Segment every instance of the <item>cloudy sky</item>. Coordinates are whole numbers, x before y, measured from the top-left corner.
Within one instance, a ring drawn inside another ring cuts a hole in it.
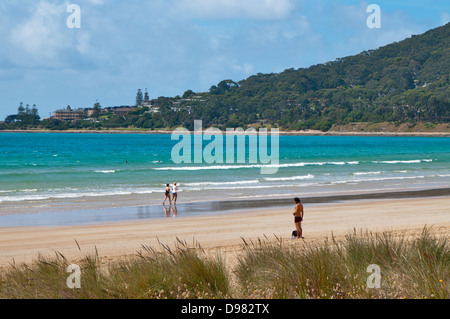
[[[70,0],[0,0],[0,120],[16,112],[20,102],[31,105],[36,104],[42,117],[48,117],[50,112],[68,105],[75,107],[90,107],[98,100],[103,107],[134,104],[137,88],[148,88],[151,98],[181,95],[188,89],[202,93],[223,79],[241,80],[257,73],[281,72],[285,69],[307,67],[382,46],[448,23],[450,19],[450,6],[448,0],[375,0],[370,2],[357,0],[153,0]],[[369,4],[377,4],[381,10],[381,28],[368,28],[367,23]],[[80,28],[69,28],[67,22],[76,22],[67,10],[71,3],[80,7]]]

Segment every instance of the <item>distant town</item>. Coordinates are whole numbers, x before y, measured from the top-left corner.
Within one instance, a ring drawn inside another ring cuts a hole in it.
[[[143,96],[141,89],[138,89],[136,100],[136,104],[131,106],[129,105],[113,106],[102,108],[98,102],[92,108],[73,108],[69,105],[64,108],[56,110],[50,118],[53,118],[66,121],[84,120],[108,116],[121,117],[125,116],[130,112],[139,108],[147,108],[149,109],[143,113],[151,114],[160,113],[160,107],[156,106],[156,99],[150,99],[146,88]],[[180,98],[172,102],[170,107],[172,111],[178,112],[182,109],[181,106],[184,102],[194,101],[192,100],[200,101],[202,97],[194,94],[188,95],[189,98]],[[190,115],[193,107],[188,105],[184,107]]]
[[[69,105],[65,108],[59,109],[53,112],[52,118],[66,121],[85,120],[94,118],[98,118],[102,116],[106,116],[110,115],[115,116],[125,116],[128,112],[132,111],[137,108],[142,107],[149,107],[148,113],[159,113],[159,108],[154,106],[155,100],[150,100],[146,91],[145,93],[145,98],[139,103],[135,105],[131,106],[127,105],[119,106],[113,106],[101,108],[97,101],[96,106],[89,108],[73,108]]]
[[[4,121],[0,121],[0,130],[11,129],[31,129],[35,128],[40,129],[60,130],[73,129],[93,129],[130,127],[150,129],[175,126],[182,120],[191,121],[194,111],[198,105],[206,101],[206,97],[201,93],[196,93],[190,90],[186,91],[181,97],[178,95],[172,98],[162,97],[155,99],[150,99],[148,90],[137,89],[136,100],[134,105],[126,105],[102,107],[98,101],[91,107],[73,107],[69,105],[51,112],[48,117],[41,117],[35,104],[31,106],[21,102],[15,114],[8,115]]]
[[[90,120],[94,119],[105,118],[112,116],[117,117],[121,117],[125,116],[130,112],[134,111],[140,108],[145,108],[144,114],[155,114],[160,112],[160,107],[156,106],[157,102],[157,99],[150,99],[146,88],[144,95],[141,89],[138,89],[135,105],[131,105],[111,106],[102,108],[98,100],[93,107],[77,108],[73,108],[69,105],[63,108],[55,110],[49,117],[44,117],[43,120],[56,119],[64,121]],[[175,101],[171,101],[170,106],[171,111],[179,112],[182,108],[181,105],[186,102],[193,101],[202,101],[200,96],[195,95],[192,91],[188,91],[186,99],[178,97]],[[37,116],[36,104],[31,108],[28,106],[24,107],[22,102],[19,107],[17,115],[11,115],[6,118],[4,122],[0,122],[9,124],[21,120],[20,113],[26,114],[31,113]],[[183,108],[190,114],[193,108],[192,106],[184,105]]]

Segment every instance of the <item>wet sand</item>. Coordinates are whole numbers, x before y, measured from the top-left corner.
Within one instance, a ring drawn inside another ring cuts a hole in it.
[[[10,263],[32,262],[40,254],[46,256],[54,256],[56,251],[61,253],[70,260],[76,260],[92,253],[97,249],[99,255],[104,262],[112,261],[118,258],[135,255],[144,244],[157,248],[160,242],[169,245],[174,244],[178,238],[190,242],[197,241],[205,249],[213,251],[219,250],[233,256],[241,250],[242,238],[253,239],[276,236],[292,244],[296,244],[299,240],[290,240],[291,232],[295,229],[292,215],[294,204],[281,207],[266,207],[233,209],[227,213],[177,218],[172,213],[166,218],[109,223],[102,223],[93,225],[38,227],[0,227],[0,266],[6,266]],[[311,204],[305,199],[305,217],[303,225],[305,241],[321,240],[330,236],[342,236],[353,231],[362,229],[375,232],[382,231],[391,231],[411,233],[418,233],[426,226],[437,232],[446,234],[450,233],[450,196],[422,197],[412,197],[408,198],[371,198]]]
[[[159,205],[151,205],[93,208],[88,209],[89,203],[73,207],[69,210],[62,208],[58,211],[29,212],[27,213],[10,211],[6,214],[0,212],[0,227],[58,226],[75,226],[121,222],[144,221],[173,217],[185,218],[227,214],[257,211],[270,208],[280,210],[285,210],[292,206],[293,198],[256,199],[248,200],[230,200],[180,203],[170,208],[168,201],[165,206]],[[357,194],[347,193],[338,193],[301,198],[304,205],[313,205],[361,200],[392,199],[450,196],[450,188],[440,188],[437,189],[393,191],[380,193],[366,192],[361,192]]]

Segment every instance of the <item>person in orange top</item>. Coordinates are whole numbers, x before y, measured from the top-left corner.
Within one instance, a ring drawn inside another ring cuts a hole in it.
[[[303,206],[299,198],[295,198],[294,200],[296,204],[295,209],[293,214],[294,216],[294,220],[297,232],[297,239],[301,238],[303,239],[304,238],[302,235],[302,229],[301,224],[303,220],[304,213]]]

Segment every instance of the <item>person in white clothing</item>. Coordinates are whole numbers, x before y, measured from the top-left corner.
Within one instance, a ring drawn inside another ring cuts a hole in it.
[[[177,198],[177,191],[178,189],[177,184],[175,181],[172,189],[172,193],[173,195],[172,200],[174,203],[175,204],[176,204]]]

